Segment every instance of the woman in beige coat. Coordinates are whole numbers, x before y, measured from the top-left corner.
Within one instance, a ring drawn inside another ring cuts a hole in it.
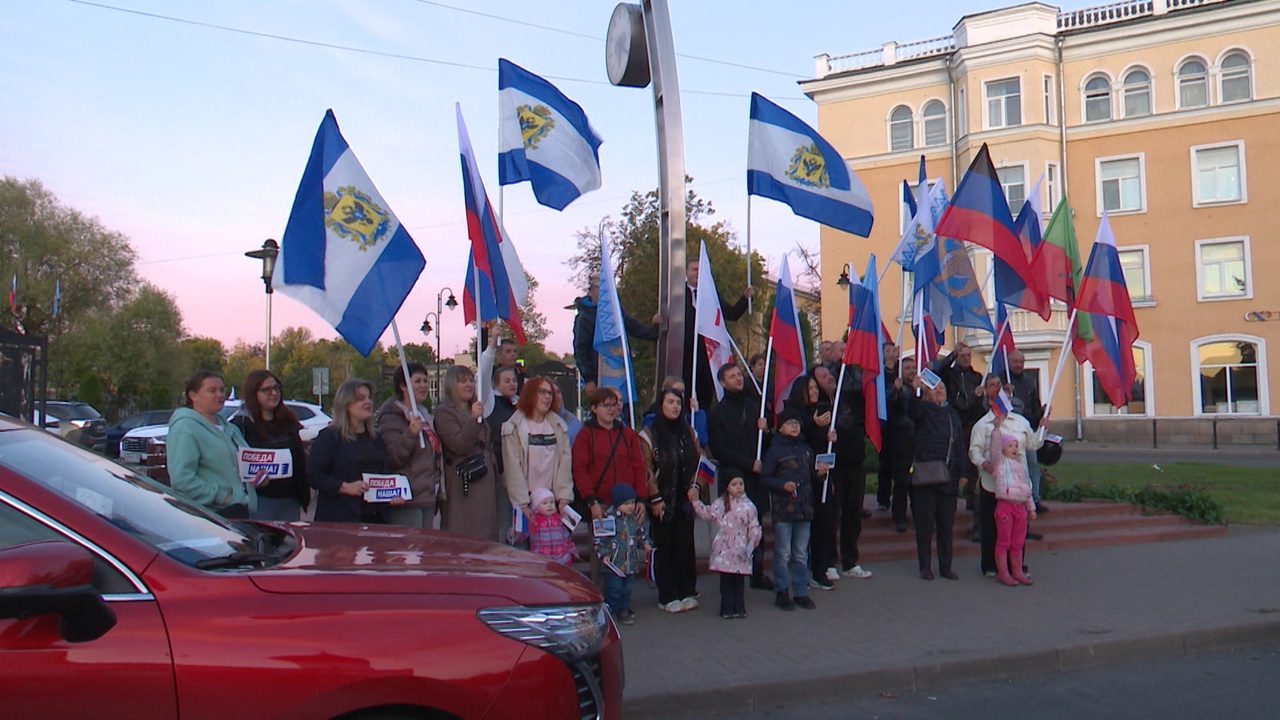
[[[448,370],[443,380],[442,397],[434,418],[435,430],[440,440],[445,461],[444,472],[446,494],[441,523],[442,528],[451,532],[492,541],[498,541],[497,503],[498,493],[505,490],[499,487],[488,427],[480,419],[483,415],[483,403],[476,397],[476,377],[470,368],[454,366]],[[466,485],[458,475],[457,466],[477,454],[483,457],[486,470],[484,477]]]
[[[519,507],[531,520],[530,495],[534,489],[543,488],[553,492],[559,511],[573,501],[572,455],[566,423],[558,416],[551,381],[541,376],[526,381],[520,395],[516,411],[502,427],[502,450],[504,462],[504,478],[512,507]]]

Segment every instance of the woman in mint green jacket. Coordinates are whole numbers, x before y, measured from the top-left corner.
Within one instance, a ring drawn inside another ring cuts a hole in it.
[[[192,500],[230,519],[247,519],[256,506],[256,495],[252,486],[241,481],[239,472],[238,449],[248,446],[239,428],[227,422],[218,414],[225,402],[225,389],[222,377],[213,371],[201,370],[189,377],[184,388],[184,407],[175,410],[171,418],[166,442],[167,464],[171,486]]]

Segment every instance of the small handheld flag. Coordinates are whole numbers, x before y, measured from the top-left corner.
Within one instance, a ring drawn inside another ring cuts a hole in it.
[[[696,476],[697,482],[710,488],[715,488],[717,469],[716,462],[704,456],[700,456]]]
[[[1001,418],[1008,416],[1012,411],[1013,405],[1011,399],[1003,388],[1002,388],[991,403],[991,409],[995,416]]]

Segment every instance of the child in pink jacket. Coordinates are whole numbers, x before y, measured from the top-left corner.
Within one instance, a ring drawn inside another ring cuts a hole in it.
[[[721,617],[725,619],[745,618],[745,579],[752,573],[751,552],[761,543],[762,531],[756,507],[746,495],[742,473],[736,470],[721,469],[729,480],[724,494],[709,506],[701,502],[696,488],[690,488],[687,495],[698,517],[718,525],[718,531],[713,541],[709,565],[709,569],[720,574]]]
[[[1028,520],[1037,517],[1025,459],[1020,450],[1019,441],[1015,436],[1003,434],[1000,429],[1001,419],[997,418],[991,436],[991,444],[988,457],[993,458],[996,500],[995,521],[997,532],[995,547],[995,565],[999,581],[1007,586],[1032,585],[1033,581],[1023,573],[1024,544]]]

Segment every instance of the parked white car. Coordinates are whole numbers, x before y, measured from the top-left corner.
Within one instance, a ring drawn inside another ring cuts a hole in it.
[[[166,460],[165,449],[168,428],[167,424],[136,428],[126,433],[121,440],[120,451],[120,461],[125,464],[146,466],[150,469],[163,468]],[[304,443],[310,443],[322,429],[331,423],[331,419],[318,404],[286,399],[285,404],[295,412],[302,426],[300,437]],[[220,414],[225,418],[229,419],[242,409],[242,400],[228,400]]]

